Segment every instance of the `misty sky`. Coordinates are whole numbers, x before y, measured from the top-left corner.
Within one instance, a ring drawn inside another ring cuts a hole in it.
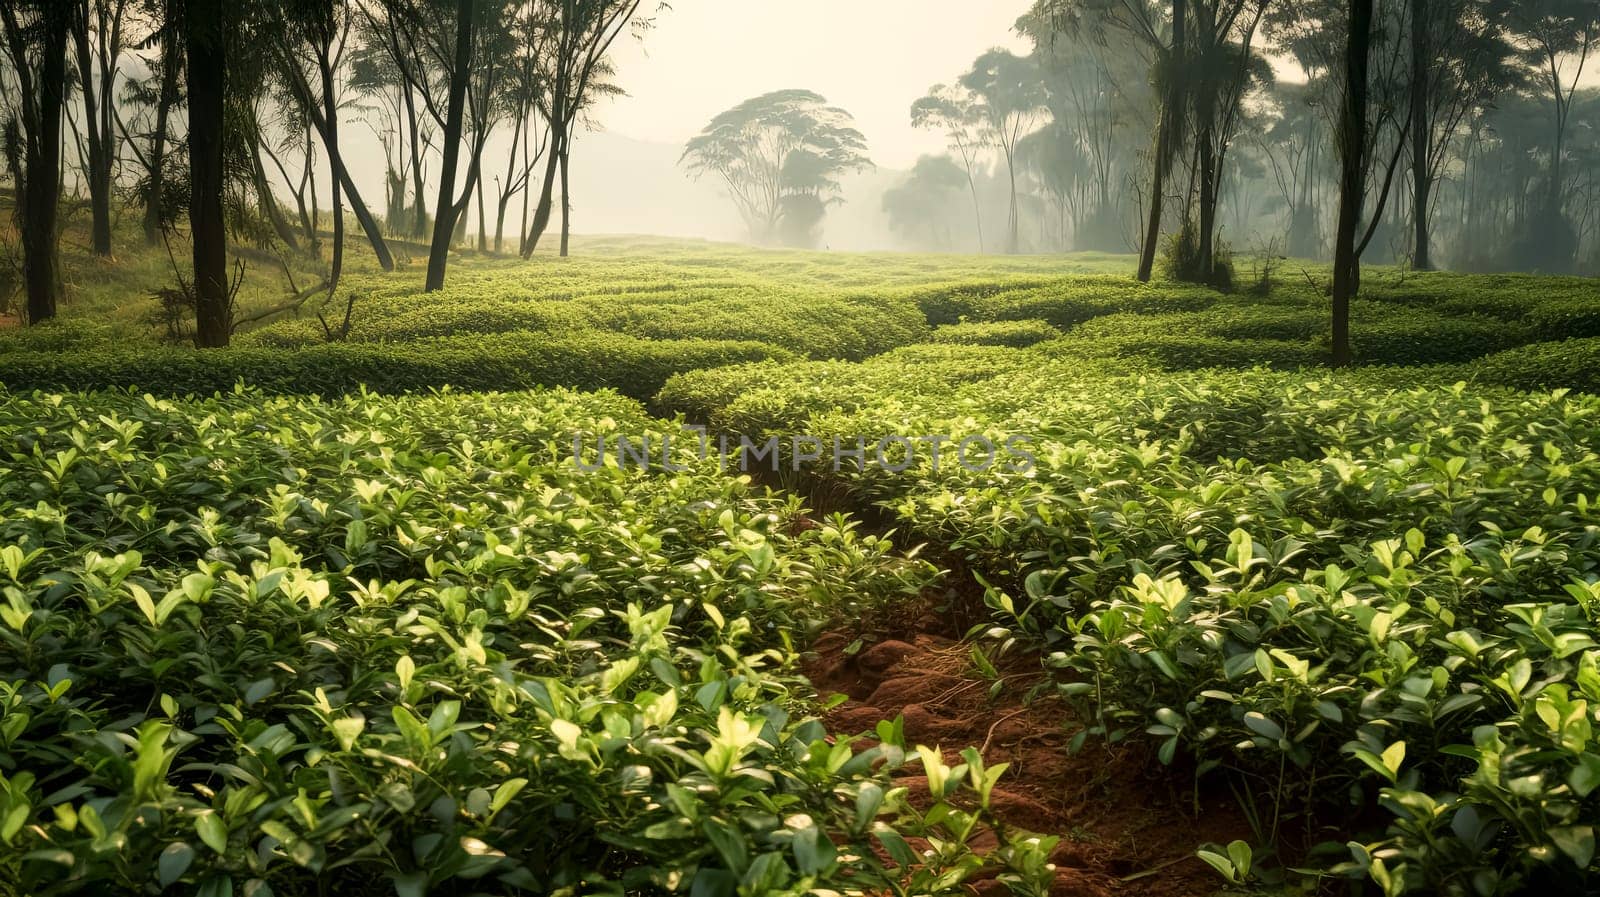
[[[656,27],[642,43],[629,39],[614,51],[620,84],[631,94],[597,110],[597,119],[609,131],[638,139],[682,144],[717,113],[757,94],[788,88],[812,89],[850,112],[867,138],[874,163],[887,168],[908,168],[920,154],[943,152],[945,142],[936,135],[912,130],[908,117],[909,105],[934,84],[955,79],[983,51],[995,45],[1027,50],[1011,28],[1031,0],[671,0],[673,8],[656,16]]]

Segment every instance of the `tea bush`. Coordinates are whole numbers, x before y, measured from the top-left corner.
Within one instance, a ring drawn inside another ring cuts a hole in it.
[[[0,567],[0,877],[30,894],[648,894],[959,893],[996,874],[1043,894],[1053,839],[1007,838],[981,857],[968,844],[995,821],[986,797],[1001,769],[908,746],[892,721],[861,742],[825,732],[796,654],[823,620],[857,618],[933,583],[935,571],[840,517],[813,521],[799,506],[678,450],[676,470],[574,462],[574,436],[592,452],[599,437],[678,431],[629,399],[728,433],[1029,438],[981,470],[915,453],[906,466],[812,464],[798,483],[877,513],[981,577],[990,611],[983,650],[1034,650],[1046,660],[1045,689],[1075,705],[1077,746],[1137,739],[1178,775],[1228,781],[1255,821],[1257,877],[1336,876],[1394,894],[1492,895],[1590,888],[1600,807],[1600,524],[1600,401],[1563,391],[1600,391],[1590,280],[1369,272],[1352,318],[1357,370],[1328,375],[1326,300],[1313,276],[1250,297],[1108,275],[1105,259],[961,258],[755,251],[700,244],[594,240],[583,259],[459,265],[445,291],[423,295],[414,275],[346,277],[356,304],[349,340],[332,344],[310,314],[241,334],[235,349],[202,353],[140,343],[81,319],[0,335]],[[1308,857],[1277,852],[1293,827],[1334,836]],[[913,807],[893,776],[919,762],[933,794]],[[545,385],[605,392],[497,393]]]
[[[408,343],[325,343],[294,349],[239,347],[203,353],[178,348],[82,349],[59,353],[19,352],[6,355],[0,369],[0,383],[16,391],[134,388],[165,396],[204,395],[231,391],[240,383],[267,393],[295,395],[338,395],[367,389],[379,393],[417,392],[447,387],[483,391],[523,389],[536,386],[563,386],[582,389],[612,389],[640,400],[655,394],[674,373],[758,360],[790,357],[786,351],[760,343],[699,340],[646,340],[616,334],[585,332],[568,334],[516,333],[434,338]]]
[[[1534,306],[1527,315],[1527,323],[1537,339],[1553,341],[1580,338],[1600,337],[1600,301],[1591,296],[1581,298],[1561,298],[1544,301]]]
[[[635,405],[611,394],[552,393],[388,399],[362,394],[327,403],[247,394],[187,403],[127,394],[9,396],[0,401],[0,596],[0,876],[27,895],[389,893],[803,893],[814,889],[872,887],[890,893],[953,893],[981,870],[1036,880],[1055,839],[1016,839],[982,859],[965,846],[980,826],[993,826],[987,795],[1004,768],[986,768],[974,751],[952,768],[935,751],[907,751],[893,723],[880,726],[874,747],[834,738],[806,714],[809,689],[793,672],[797,635],[830,613],[852,614],[923,588],[933,571],[841,518],[799,526],[800,507],[679,452],[675,472],[578,466],[572,442],[660,429]],[[910,808],[889,774],[914,762],[939,784],[924,811]],[[938,838],[940,849],[918,856],[906,839]]]
[[[1060,336],[1060,331],[1044,321],[998,321],[994,322],[970,322],[941,326],[934,331],[932,342],[959,345],[988,345],[1024,348]]]
[[[934,325],[948,325],[971,321],[982,322],[1039,320],[1063,329],[1112,313],[1157,314],[1204,310],[1219,299],[1215,292],[1200,288],[1169,284],[1147,285],[1119,277],[1068,277],[1047,283],[1008,288],[1000,285],[979,286],[966,290],[924,293],[914,296],[927,320]]]
[[[1479,380],[1530,390],[1574,389],[1592,393],[1600,393],[1600,338],[1585,338],[1561,341],[1531,344],[1493,355],[1481,360],[1471,368],[1472,375]]]
[[[1533,888],[1575,893],[1595,873],[1594,826],[1600,818],[1600,737],[1593,728],[1600,691],[1600,645],[1593,634],[1599,601],[1600,401],[1467,387],[1395,388],[1398,371],[1326,375],[1247,373],[1083,376],[1066,359],[950,389],[932,402],[890,395],[853,406],[808,402],[803,391],[754,390],[726,402],[724,424],[750,433],[776,425],[820,436],[907,433],[1032,437],[1033,469],[934,467],[925,452],[903,472],[869,464],[811,473],[889,511],[917,536],[947,546],[986,580],[996,621],[988,636],[1044,650],[1061,694],[1079,706],[1080,740],[1151,738],[1162,761],[1237,782],[1271,846],[1306,812],[1334,822],[1339,838],[1312,863],[1327,874],[1368,879],[1387,893],[1510,894]]]

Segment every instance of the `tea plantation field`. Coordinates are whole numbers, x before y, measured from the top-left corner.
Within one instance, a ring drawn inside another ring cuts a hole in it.
[[[1129,281],[1118,258],[977,259],[761,252],[703,244],[598,240],[574,261],[463,265],[445,292],[423,295],[408,276],[350,278],[356,302],[350,339],[328,343],[313,315],[268,322],[211,354],[161,344],[155,331],[78,317],[0,338],[0,891],[22,894],[423,895],[1175,894],[1363,888],[1387,894],[1582,893],[1600,879],[1600,512],[1600,299],[1592,281],[1371,272],[1354,316],[1357,369],[1326,373],[1325,311],[1314,271],[1234,294]],[[975,730],[924,725],[932,700],[848,724],[807,676],[824,644],[834,666],[882,678],[874,647],[928,652],[982,723]],[[864,441],[860,455],[791,454],[744,473],[695,454],[684,423],[732,437]],[[667,464],[594,464],[595,444],[678,435]],[[1051,748],[1113,770],[1069,796],[1039,756]],[[1023,446],[1029,463],[950,464],[962,443]],[[1143,807],[1139,830],[1110,827],[1094,805]],[[1029,707],[1042,708],[1053,732],[1006,728]],[[930,642],[930,615],[958,637]]]

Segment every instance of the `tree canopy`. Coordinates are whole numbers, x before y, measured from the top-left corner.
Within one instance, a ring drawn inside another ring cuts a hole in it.
[[[841,175],[870,167],[865,138],[855,127],[850,114],[814,92],[794,88],[753,97],[716,116],[686,145],[680,161],[694,177],[712,176],[722,181],[755,242],[806,245],[814,241],[827,206],[838,201]]]

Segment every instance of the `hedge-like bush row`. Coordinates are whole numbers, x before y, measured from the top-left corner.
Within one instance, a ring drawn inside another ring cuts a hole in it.
[[[1005,346],[1015,348],[1025,348],[1060,336],[1061,332],[1047,322],[1032,320],[1017,321],[969,322],[940,326],[934,332],[932,341],[939,344]]]
[[[1059,279],[1051,283],[995,292],[980,290],[968,292],[928,292],[916,298],[929,323],[937,326],[972,321],[1007,321],[1040,320],[1059,328],[1069,328],[1099,317],[1115,313],[1156,314],[1205,310],[1215,304],[1220,294],[1205,289],[1171,284],[1147,285],[1116,277],[1076,277]]]
[[[1001,347],[926,344],[906,347],[859,363],[834,362],[766,363],[733,366],[674,374],[654,400],[656,408],[666,414],[680,414],[692,421],[726,429],[723,412],[740,396],[764,395],[778,403],[762,415],[775,426],[779,420],[795,420],[796,409],[856,408],[888,393],[908,400],[940,402],[956,388],[1039,365],[1042,359],[1037,353]],[[1096,362],[1073,359],[1079,369]]]
[[[1472,365],[1470,373],[1480,381],[1533,391],[1564,389],[1600,394],[1600,337],[1585,338],[1532,344],[1512,349],[1480,360]]]
[[[551,334],[614,333],[650,340],[727,340],[761,342],[811,358],[857,360],[926,339],[929,330],[916,307],[901,303],[800,295],[787,302],[775,295],[746,293],[663,301],[653,293],[644,301],[625,301],[613,296],[587,301],[517,301],[500,298],[475,299],[463,297],[424,306],[413,300],[384,300],[359,306],[349,338],[356,342],[404,342],[457,335],[525,331]],[[278,323],[240,338],[242,344],[286,348],[310,346],[326,341],[319,322],[303,318]]]
[[[1151,357],[1169,369],[1266,366],[1288,369],[1327,364],[1330,350],[1328,313],[1313,309],[1263,308],[1248,306],[1227,306],[1200,313],[1166,315],[1114,314],[1087,322],[1071,332],[1066,345],[1087,344],[1098,354]],[[1524,343],[1530,338],[1528,329],[1512,322],[1478,317],[1451,318],[1419,309],[1387,307],[1374,303],[1362,303],[1352,315],[1352,354],[1358,363],[1372,365],[1431,365],[1469,362]],[[1081,345],[1069,351],[1086,351]]]
[[[294,349],[242,347],[206,352],[175,348],[144,348],[139,350],[12,353],[0,364],[0,382],[13,391],[73,391],[128,387],[159,395],[207,395],[230,392],[240,382],[267,393],[336,395],[366,390],[387,394],[423,391],[449,386],[461,391],[499,391],[558,386],[580,389],[611,389],[636,399],[649,399],[674,373],[791,356],[781,349],[750,342],[694,340],[653,341],[617,334],[592,332],[556,336],[534,333],[514,333],[433,339],[401,344],[324,344]]]

